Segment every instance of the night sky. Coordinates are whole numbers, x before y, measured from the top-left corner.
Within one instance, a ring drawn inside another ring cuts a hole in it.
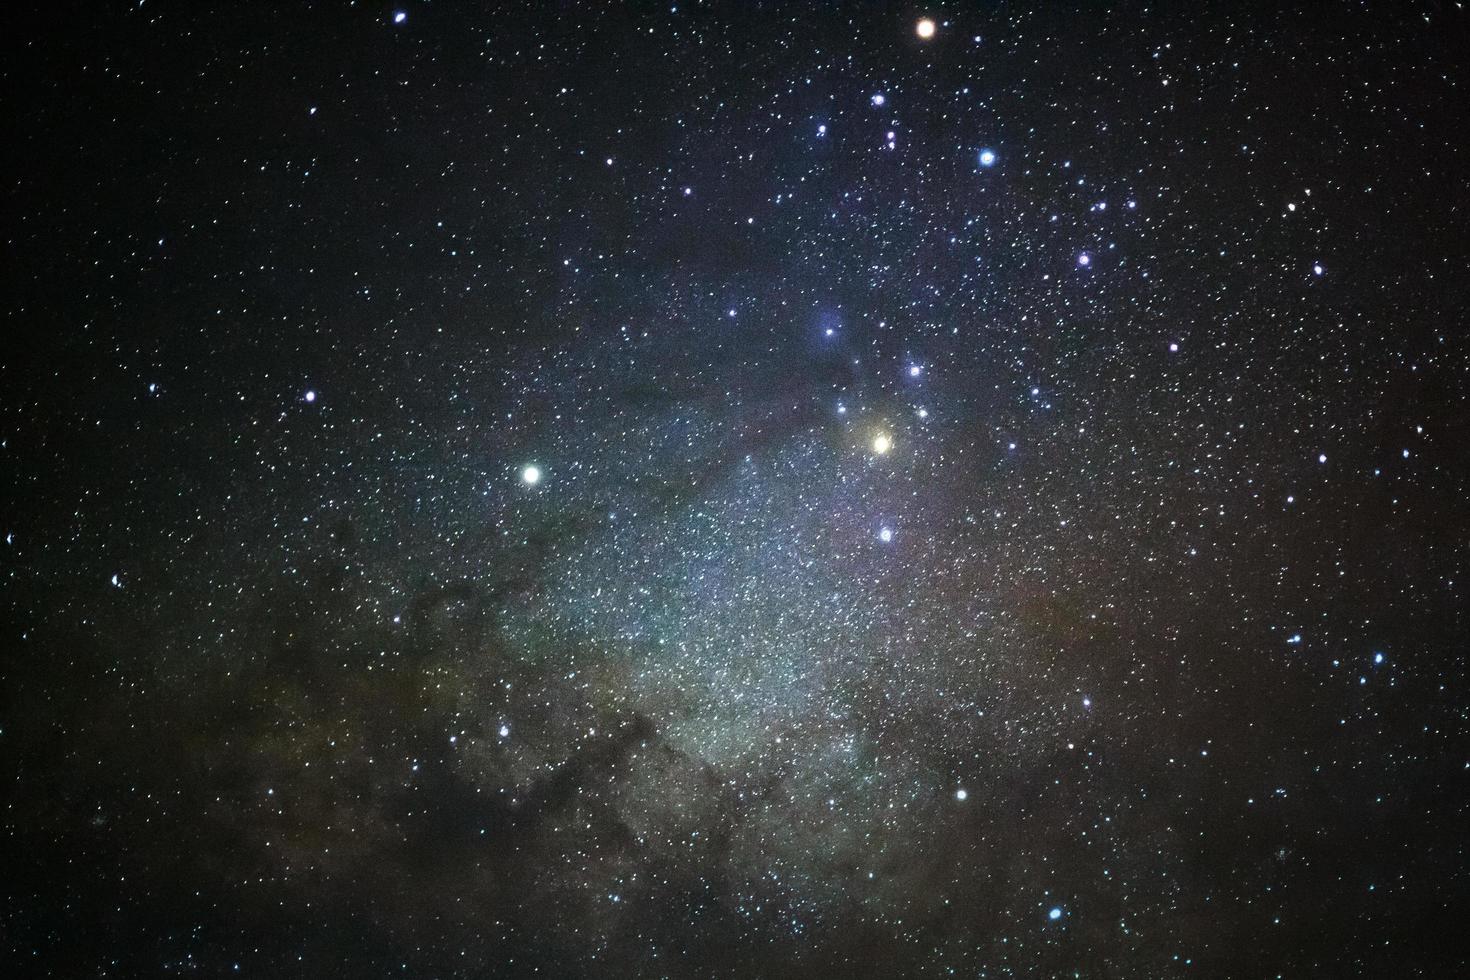
[[[98,3],[11,19],[5,29],[0,358],[0,962],[6,976],[495,977],[1461,977],[1470,969],[1470,332],[1470,16],[1458,3],[1122,4],[427,3]]]

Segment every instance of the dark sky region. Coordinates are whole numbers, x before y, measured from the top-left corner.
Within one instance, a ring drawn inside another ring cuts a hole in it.
[[[103,1],[6,12],[0,342],[0,843],[0,964],[6,977],[705,977],[1448,978],[1468,975],[1470,776],[1470,335],[1470,43],[1460,3],[1035,3],[199,3]]]

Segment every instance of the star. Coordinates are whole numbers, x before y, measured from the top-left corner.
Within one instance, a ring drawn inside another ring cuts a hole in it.
[[[394,13],[393,18],[393,24],[401,24],[405,22],[407,17],[406,12],[400,10]]]
[[[925,17],[918,20],[915,30],[918,37],[922,40],[930,40],[935,36],[936,30],[935,20]]]
[[[964,788],[960,788],[956,790],[955,795],[956,800],[963,802],[968,799],[968,791]]]
[[[997,155],[993,150],[986,148],[979,151],[978,159],[981,166],[988,168],[994,165],[997,159]]]
[[[1053,921],[1059,920],[1063,914],[1063,910],[1059,907],[1053,907],[1048,914],[1048,918]]]
[[[890,436],[881,432],[873,438],[872,445],[872,449],[875,454],[883,455],[889,452],[892,447],[892,440]]]
[[[541,481],[543,474],[541,469],[533,464],[524,466],[520,473],[521,480],[528,486],[535,486]]]

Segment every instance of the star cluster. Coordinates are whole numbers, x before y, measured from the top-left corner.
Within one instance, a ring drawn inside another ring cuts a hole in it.
[[[0,954],[17,975],[465,976],[1453,976],[1468,963],[1455,916],[1467,897],[1466,579],[1470,572],[1470,339],[1466,335],[1464,11],[1438,5],[1285,12],[1267,5],[880,8],[875,5],[307,6],[291,15],[146,3],[40,24],[5,67],[17,135],[6,197],[6,355],[0,359],[0,594],[5,612],[0,744],[12,764]]]

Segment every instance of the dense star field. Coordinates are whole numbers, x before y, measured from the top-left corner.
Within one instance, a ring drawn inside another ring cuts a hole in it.
[[[1463,916],[1470,901],[1470,334],[1470,14],[1453,2],[1353,3],[1286,13],[1271,5],[613,3],[204,5],[144,0],[11,20],[0,70],[7,119],[0,405],[1,965],[6,976],[499,977],[1458,977],[1470,968]]]

